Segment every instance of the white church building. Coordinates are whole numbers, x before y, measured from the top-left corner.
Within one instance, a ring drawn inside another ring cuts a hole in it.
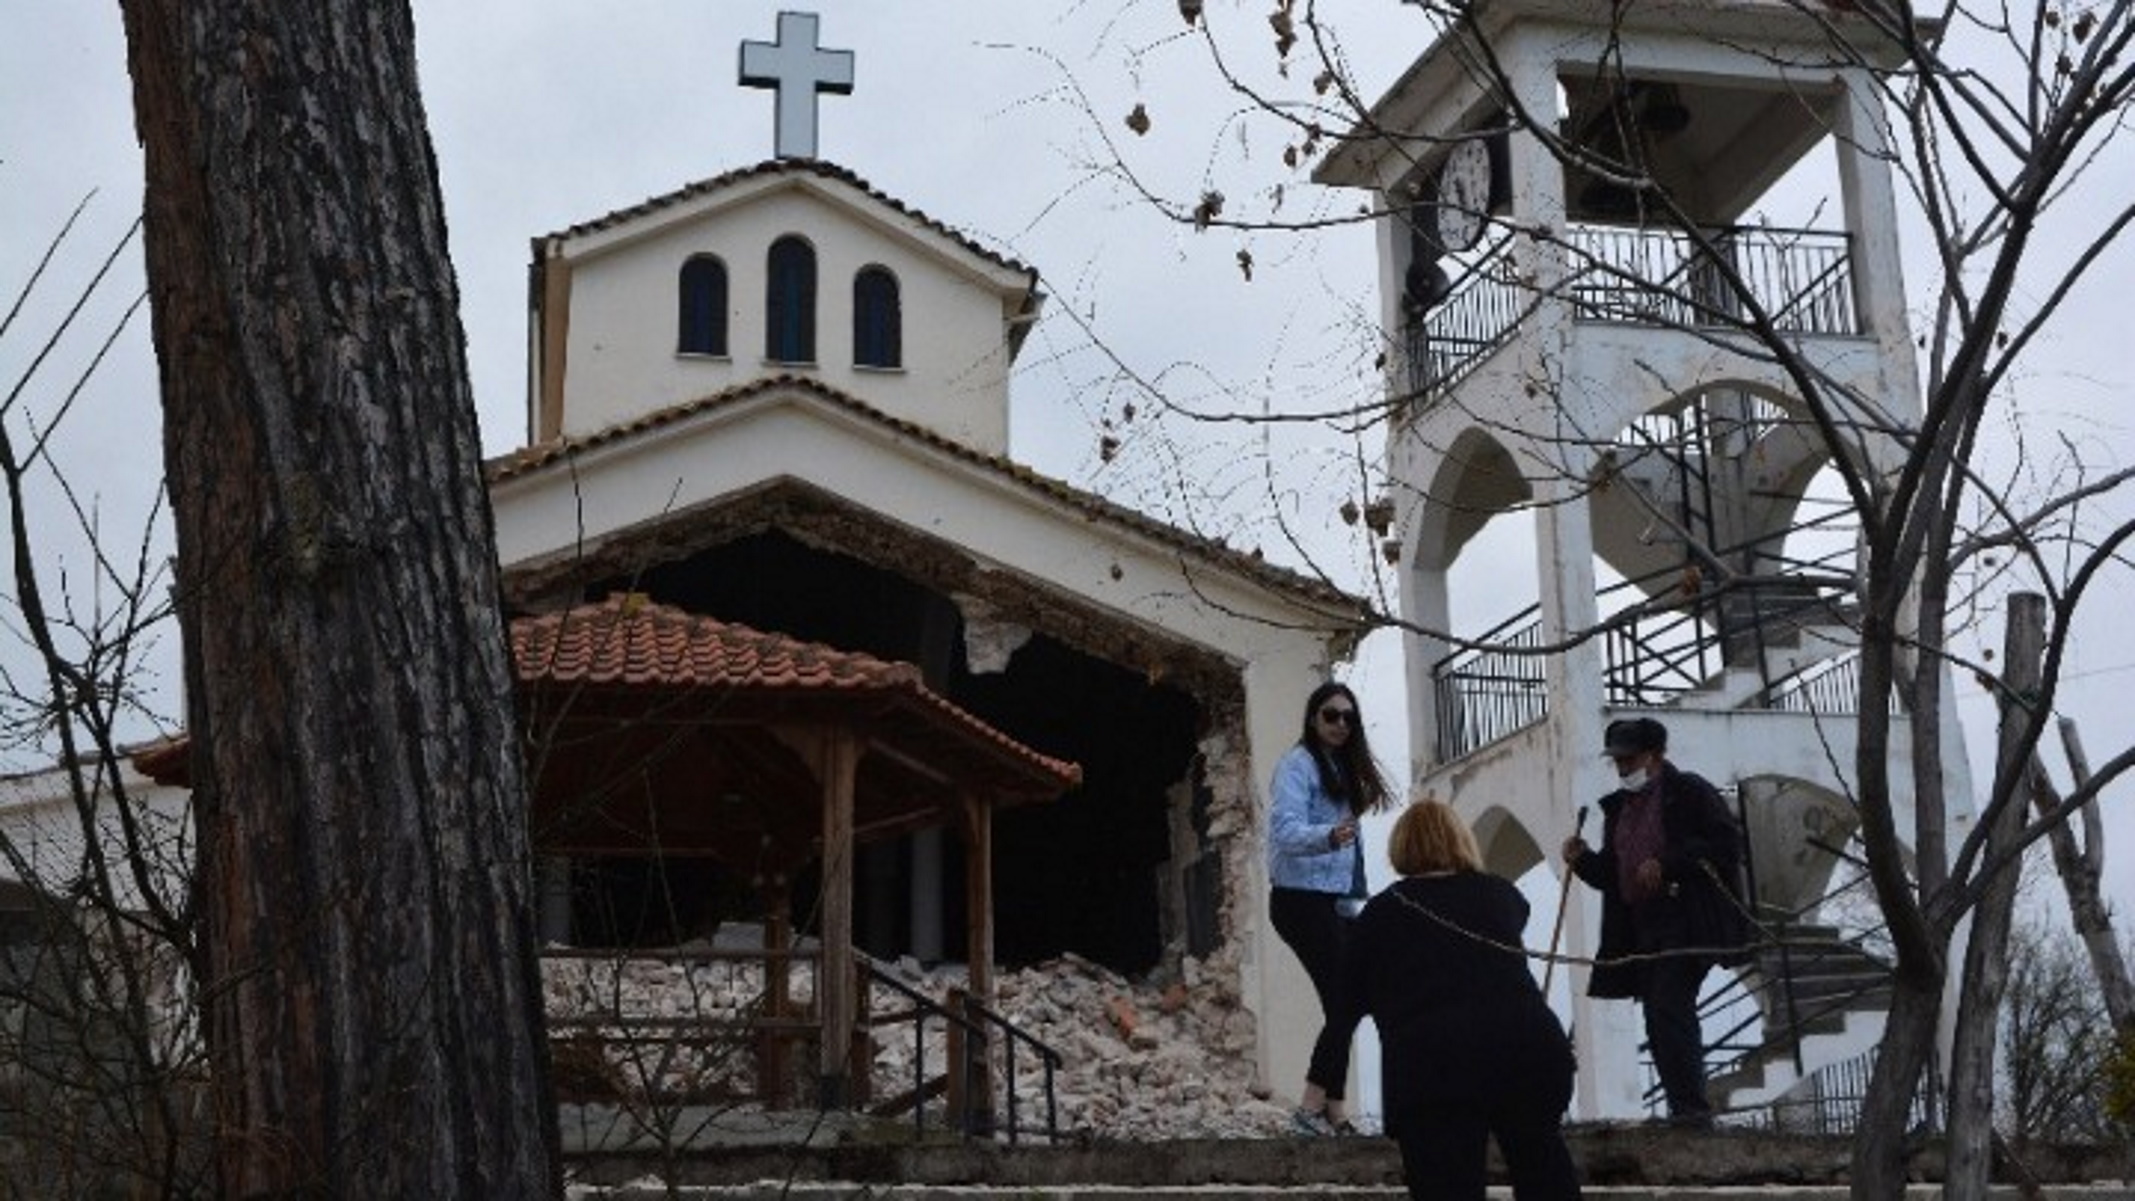
[[[751,695],[773,724],[818,655],[911,664],[927,692],[1013,751],[1076,766],[1073,788],[992,814],[983,845],[955,825],[906,815],[860,830],[840,911],[822,913],[800,870],[785,914],[759,912],[763,874],[710,835],[686,857],[581,824],[535,834],[544,939],[556,945],[658,948],[768,917],[883,959],[1028,965],[1070,953],[1136,979],[1192,979],[1243,1015],[1257,1079],[1278,1093],[1297,1087],[1320,1016],[1312,988],[1267,921],[1262,832],[1270,772],[1300,731],[1304,698],[1354,652],[1366,606],[1337,588],[1030,470],[1010,443],[1011,376],[1045,298],[1038,274],[817,154],[815,95],[852,88],[851,55],[820,49],[815,18],[786,13],[777,40],[743,50],[743,81],[777,87],[778,154],[533,239],[528,321],[528,445],[488,464],[508,616],[533,623],[617,598],[782,636],[793,674]],[[1434,44],[1317,171],[1320,183],[1362,189],[1380,206],[1381,291],[1399,419],[1388,444],[1404,614],[1414,788],[1451,797],[1479,830],[1491,868],[1515,877],[1541,863],[1611,781],[1597,752],[1608,719],[1650,713],[1670,724],[1678,762],[1723,784],[1751,828],[1757,902],[1779,922],[1814,928],[1846,835],[1846,607],[1825,563],[1808,563],[1805,500],[1823,464],[1782,374],[1679,312],[1669,321],[1604,268],[1615,254],[1664,261],[1684,245],[1601,178],[1566,169],[1512,116],[1505,91],[1574,132],[1637,129],[1662,177],[1741,253],[1745,277],[1793,315],[1804,352],[1881,414],[1915,411],[1892,185],[1868,70],[1790,73],[1814,48],[1814,23],[1762,0],[1628,9],[1616,43],[1570,0],[1507,0],[1484,10],[1505,80],[1486,78],[1462,35]],[[1543,643],[1598,624],[1610,602],[1664,594],[1707,554],[1760,581],[1735,603],[1544,655],[1457,652],[1446,639],[1452,566],[1491,517],[1531,512],[1539,589],[1532,608],[1485,641]],[[1576,1117],[1617,1119],[1648,1112],[1635,1009],[1579,997],[1577,970],[1568,1004],[1582,1048]],[[1797,1031],[1720,1087],[1722,1105],[1761,1105],[1874,1041],[1873,1007],[1851,1006],[1822,1044]],[[1813,151],[1835,156],[1838,227],[1773,236],[1745,219],[1776,179]],[[80,853],[58,782],[14,791],[0,809],[33,874]],[[711,765],[703,788],[669,797],[709,830],[743,791]],[[767,779],[810,772],[774,738],[717,743]],[[1566,951],[1593,948],[1599,909],[1574,889]],[[942,777],[903,743],[882,760],[900,787]],[[182,821],[183,787],[132,777],[157,811]],[[1746,994],[1773,1018],[1768,964]],[[1953,724],[1944,761],[1959,775],[1966,760]],[[1618,53],[1627,80],[1599,81],[1605,55]]]

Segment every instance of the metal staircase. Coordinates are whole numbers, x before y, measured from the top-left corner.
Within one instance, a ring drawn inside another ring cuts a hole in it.
[[[1868,946],[1870,935],[1848,935],[1832,925],[1780,921],[1767,925],[1753,964],[1707,999],[1708,1011],[1723,1009],[1732,993],[1754,1001],[1754,1013],[1717,1041],[1708,1054],[1719,1063],[1708,1080],[1708,1093],[1717,1108],[1758,1125],[1787,1125],[1786,1098],[1821,1065],[1852,1059],[1879,1034],[1891,995],[1891,968]]]

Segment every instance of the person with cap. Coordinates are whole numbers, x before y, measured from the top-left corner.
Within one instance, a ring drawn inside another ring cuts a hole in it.
[[[1697,1008],[1700,986],[1713,965],[1740,963],[1750,927],[1736,878],[1744,853],[1740,827],[1711,783],[1668,762],[1666,727],[1649,716],[1612,721],[1604,733],[1605,753],[1614,765],[1621,786],[1599,801],[1604,820],[1599,850],[1575,835],[1563,845],[1563,860],[1578,878],[1602,894],[1600,939],[1587,993],[1595,998],[1633,998],[1640,1002],[1651,1056],[1665,1096],[1668,1123],[1695,1128],[1709,1128],[1713,1117],[1705,1086],[1704,1046]]]

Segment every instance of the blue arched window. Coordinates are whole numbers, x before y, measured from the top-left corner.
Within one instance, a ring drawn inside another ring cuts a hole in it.
[[[712,255],[695,255],[686,260],[679,272],[678,291],[678,330],[677,349],[679,353],[723,356],[727,354],[727,274],[722,262]]]
[[[882,266],[869,266],[858,272],[853,281],[854,361],[857,366],[892,368],[901,367],[901,315],[898,283],[894,274]]]
[[[773,362],[814,363],[815,357],[816,260],[812,247],[799,236],[787,235],[771,244],[768,260],[766,357]]]

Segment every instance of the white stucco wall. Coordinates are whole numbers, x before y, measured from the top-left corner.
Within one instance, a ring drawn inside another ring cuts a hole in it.
[[[750,193],[742,200],[621,234],[604,233],[571,244],[562,432],[577,436],[768,375],[804,375],[860,397],[885,411],[991,454],[1007,450],[1009,342],[1001,271],[989,276],[939,247],[946,240],[905,219],[873,221],[871,207],[849,205],[817,187],[796,183]],[[816,363],[803,365],[765,359],[767,255],[775,239],[797,233],[814,248],[817,262]],[[722,357],[677,354],[678,272],[696,254],[716,255],[727,268],[728,355]],[[864,368],[853,365],[853,278],[868,265],[889,268],[899,283],[903,341],[902,368]]]
[[[0,855],[0,878],[21,883],[48,894],[68,894],[85,869],[84,827],[66,771],[56,768],[0,781],[0,839],[5,839],[6,855]],[[192,833],[188,790],[160,786],[121,765],[128,797],[154,867],[150,875],[167,902],[182,901],[182,880],[191,867]],[[118,856],[125,846],[117,806],[107,793],[97,792],[92,801],[99,848],[106,857]],[[123,909],[139,909],[142,898],[133,872],[113,857],[109,872],[116,902]]]

